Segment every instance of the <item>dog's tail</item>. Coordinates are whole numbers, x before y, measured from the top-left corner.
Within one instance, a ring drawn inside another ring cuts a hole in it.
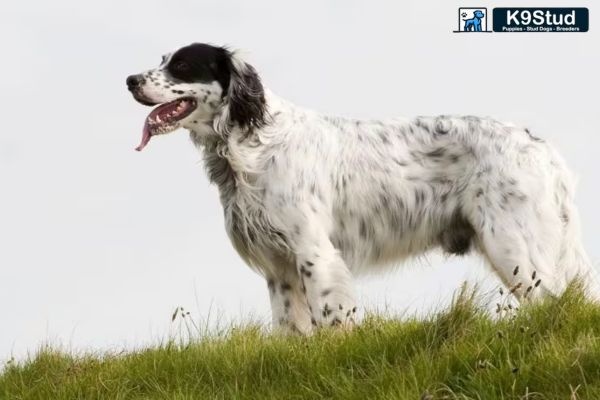
[[[555,161],[558,165],[558,170],[555,181],[555,197],[560,214],[560,218],[563,224],[562,229],[562,238],[557,263],[557,272],[564,274],[565,283],[568,283],[574,279],[580,279],[585,288],[587,296],[594,301],[600,302],[600,280],[597,272],[593,266],[583,246],[581,238],[579,215],[573,199],[574,189],[574,180],[560,156],[555,153]]]

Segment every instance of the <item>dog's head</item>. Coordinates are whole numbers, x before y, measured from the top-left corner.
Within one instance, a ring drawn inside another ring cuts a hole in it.
[[[234,53],[223,47],[218,47],[206,44],[195,43],[164,56],[160,65],[143,73],[129,76],[126,82],[128,88],[138,102],[149,106],[160,105],[150,112],[145,121],[142,140],[137,150],[141,150],[149,141],[152,136],[171,132],[181,127],[200,131],[204,134],[225,134],[234,126],[247,130],[261,127],[265,122],[266,114],[264,90],[259,77],[253,67],[236,57]],[[198,129],[201,125],[210,129]]]
[[[473,15],[474,15],[475,18],[482,18],[484,17],[484,13],[480,10],[476,10]]]

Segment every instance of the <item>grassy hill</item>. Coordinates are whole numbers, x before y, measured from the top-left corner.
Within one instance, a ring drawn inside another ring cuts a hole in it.
[[[322,331],[311,337],[287,337],[265,334],[262,328],[255,326],[231,329],[224,334],[191,342],[187,345],[169,344],[136,352],[118,355],[71,355],[48,349],[42,350],[28,361],[8,364],[0,377],[0,399],[312,399],[600,399],[600,306],[586,303],[577,287],[572,287],[560,298],[516,310],[501,306],[503,316],[491,315],[476,304],[473,295],[464,290],[448,310],[422,320],[396,320],[372,315],[350,332]]]

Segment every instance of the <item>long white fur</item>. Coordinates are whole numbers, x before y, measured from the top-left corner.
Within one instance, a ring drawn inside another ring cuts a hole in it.
[[[202,150],[210,178],[219,186],[227,231],[241,257],[268,281],[275,327],[309,334],[316,326],[351,323],[356,309],[352,275],[392,265],[439,247],[472,229],[472,249],[486,259],[500,279],[520,298],[561,294],[570,280],[580,275],[588,286],[589,296],[600,301],[600,287],[580,241],[578,214],[573,202],[573,180],[561,157],[549,144],[531,135],[526,129],[486,118],[446,116],[364,121],[324,115],[295,106],[266,90],[267,124],[251,133],[228,123],[227,94],[222,101],[218,83],[171,83],[172,87],[197,96],[201,105],[180,124],[191,132],[192,141]],[[157,85],[146,96],[168,102],[177,96]],[[236,56],[233,65],[242,71],[250,67]],[[160,68],[151,72],[161,83],[167,79]]]

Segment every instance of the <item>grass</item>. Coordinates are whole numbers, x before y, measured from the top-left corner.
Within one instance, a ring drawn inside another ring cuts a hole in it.
[[[463,290],[448,310],[424,319],[397,320],[372,315],[350,332],[323,330],[311,337],[288,337],[267,334],[260,326],[233,327],[225,333],[181,344],[169,343],[157,347],[119,355],[74,355],[46,348],[27,361],[8,364],[0,376],[0,399],[428,399],[600,399],[600,306],[585,302],[578,286],[574,284],[562,297],[517,310],[505,308],[504,316],[491,315],[480,306],[471,292]]]

